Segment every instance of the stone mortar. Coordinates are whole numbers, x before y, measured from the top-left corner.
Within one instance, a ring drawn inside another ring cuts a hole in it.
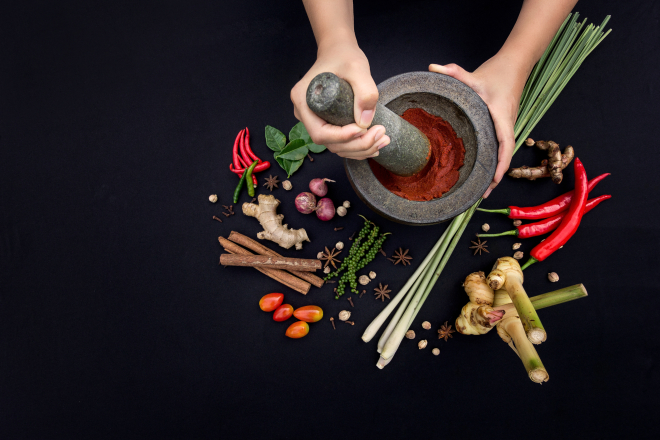
[[[400,116],[408,108],[420,108],[449,122],[463,142],[466,150],[464,164],[459,171],[459,179],[452,189],[441,197],[430,201],[411,201],[393,194],[378,181],[371,170],[367,160],[343,159],[349,181],[360,198],[373,210],[384,217],[400,223],[412,225],[430,225],[448,220],[465,211],[483,195],[493,178],[497,164],[498,144],[494,127],[488,108],[476,92],[460,81],[445,75],[429,72],[409,72],[390,78],[379,85],[379,102]]]

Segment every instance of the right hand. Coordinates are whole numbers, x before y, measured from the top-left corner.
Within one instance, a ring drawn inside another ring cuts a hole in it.
[[[372,121],[378,97],[378,90],[371,76],[367,58],[355,42],[339,42],[326,47],[319,47],[317,61],[300,81],[291,89],[291,99],[294,105],[294,116],[303,123],[314,143],[325,146],[332,152],[342,157],[354,159],[364,159],[377,156],[379,149],[389,144],[390,140],[385,133],[385,128],[380,125],[367,129]],[[322,72],[331,72],[348,82],[354,91],[355,101],[355,123],[341,127],[330,124],[319,117],[307,106],[306,99],[307,88],[314,77]]]

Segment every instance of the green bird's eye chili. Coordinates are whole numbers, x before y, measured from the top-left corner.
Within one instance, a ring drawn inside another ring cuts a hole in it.
[[[575,191],[570,191],[566,193],[538,206],[530,207],[519,207],[513,206],[503,209],[497,209],[491,210],[487,209],[477,208],[479,211],[504,214],[513,219],[542,219],[550,217],[568,209]],[[604,173],[588,182],[588,193],[601,181],[611,173]]]
[[[247,182],[254,178],[252,174],[254,169],[258,163],[256,159],[250,166],[247,170],[245,174]],[[254,197],[255,193],[255,186],[247,184],[248,193],[250,197]]]
[[[545,234],[554,230],[558,227],[565,215],[565,211],[550,218],[540,220],[536,222],[518,226],[514,230],[493,234],[477,234],[478,237],[495,237],[509,235],[515,235],[520,238],[528,238]],[[603,195],[587,201],[585,208],[585,214],[594,208],[603,201],[611,198],[611,195]]]
[[[251,176],[252,171],[258,162],[254,161],[250,167],[247,170],[241,177],[237,186],[234,192],[233,203],[238,203],[238,197],[239,199],[241,189],[245,181],[248,174]],[[248,184],[248,194],[254,197],[254,187]],[[250,187],[252,190],[252,194],[250,194]]]
[[[579,159],[575,158],[574,162],[575,180],[575,192],[568,210],[557,229],[545,240],[532,249],[530,259],[526,262],[522,268],[523,270],[535,262],[544,260],[568,241],[576,231],[580,223],[585,210],[588,193],[588,183],[585,168]]]

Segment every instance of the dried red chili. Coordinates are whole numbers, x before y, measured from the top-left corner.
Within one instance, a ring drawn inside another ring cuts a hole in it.
[[[538,206],[521,208],[513,206],[503,209],[496,209],[492,210],[479,208],[476,208],[481,211],[504,214],[513,219],[543,219],[557,214],[568,209],[571,203],[575,191],[570,191],[566,193]],[[588,182],[588,193],[601,181],[611,173],[605,173],[595,178]]]
[[[532,249],[530,259],[526,262],[522,268],[523,270],[532,264],[538,261],[543,261],[554,252],[562,246],[571,238],[578,228],[585,210],[588,194],[588,184],[586,172],[583,165],[579,159],[575,158],[574,162],[575,182],[575,192],[568,210],[557,229],[545,240]]]

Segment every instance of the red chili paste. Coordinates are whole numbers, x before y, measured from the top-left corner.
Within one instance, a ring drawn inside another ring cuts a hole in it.
[[[416,127],[429,138],[431,146],[431,156],[428,163],[422,171],[411,176],[406,177],[395,175],[370,158],[369,163],[372,171],[378,180],[391,192],[408,200],[425,201],[440,197],[451,189],[459,179],[459,169],[464,163],[465,150],[462,139],[458,138],[456,133],[449,123],[440,117],[432,115],[419,108],[407,109],[401,117]]]

